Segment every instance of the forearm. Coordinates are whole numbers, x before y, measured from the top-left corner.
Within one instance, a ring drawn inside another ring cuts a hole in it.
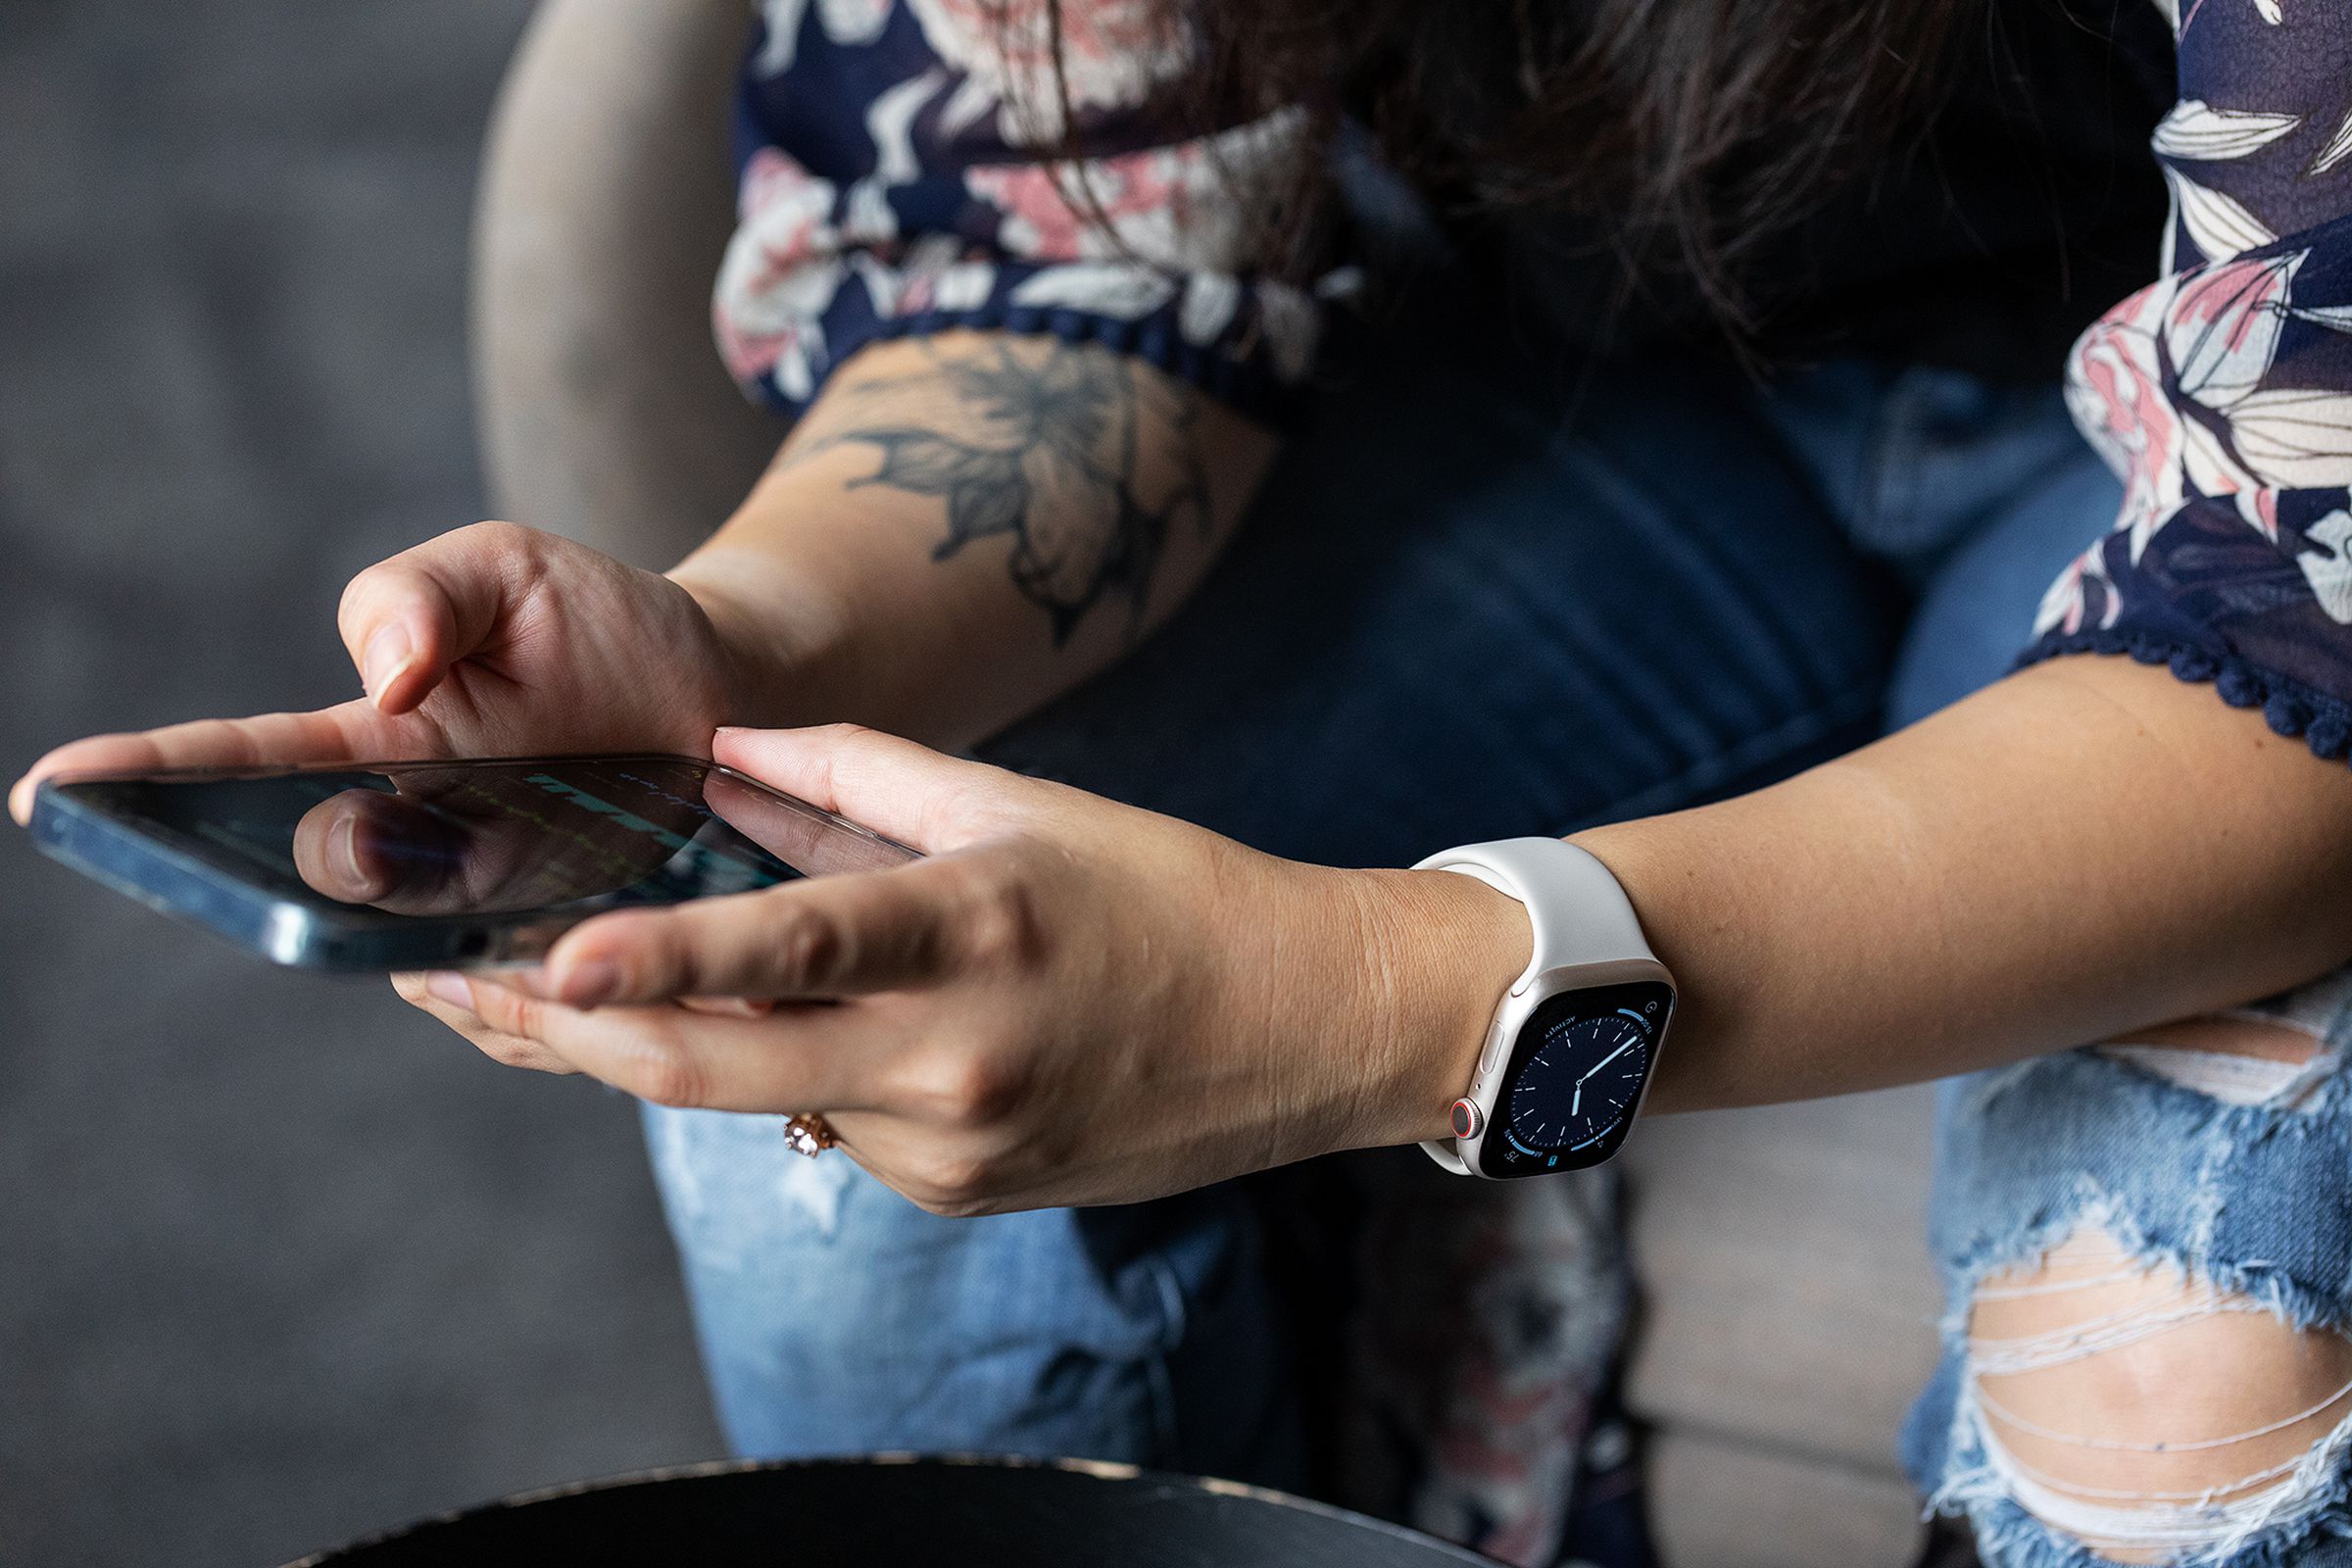
[[[952,748],[979,739],[1105,665],[1183,600],[1225,544],[1273,450],[1266,433],[1154,368],[1098,347],[994,333],[960,332],[873,346],[842,369],[787,441],[776,462],[726,526],[671,572],[703,601],[747,664],[745,723],[805,723],[846,717]]]
[[[1650,1105],[1665,1111],[1799,1099],[1946,1075],[2071,1046],[2270,994],[2320,974],[2352,953],[2352,774],[2164,671],[2122,660],[2073,657],[2034,666],[1916,726],[1775,787],[1718,805],[1577,835],[1618,874],[1682,993]]]

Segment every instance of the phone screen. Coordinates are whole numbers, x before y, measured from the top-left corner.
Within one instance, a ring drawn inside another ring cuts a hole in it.
[[[908,859],[912,852],[711,763],[674,756],[368,764],[256,776],[169,776],[64,783],[63,794],[282,896],[433,919],[496,916],[508,918],[678,902],[761,889],[805,875],[886,868]]]

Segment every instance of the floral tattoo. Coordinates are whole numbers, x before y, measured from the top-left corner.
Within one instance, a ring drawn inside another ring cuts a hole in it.
[[[880,486],[943,500],[948,531],[932,552],[935,560],[948,561],[977,539],[1010,534],[1009,576],[1020,593],[1049,612],[1057,647],[1096,604],[1114,595],[1127,601],[1131,631],[1140,625],[1164,542],[1179,522],[1207,531],[1211,521],[1208,484],[1197,447],[1191,392],[1109,350],[1048,339],[996,340],[972,346],[920,345],[933,364],[926,372],[879,377],[848,385],[814,412],[823,428],[810,431],[790,462],[852,443],[880,449],[880,465],[849,487]]]

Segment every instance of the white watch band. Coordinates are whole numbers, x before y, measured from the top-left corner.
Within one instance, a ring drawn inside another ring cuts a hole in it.
[[[1528,912],[1534,938],[1529,965],[1501,1001],[1469,1098],[1491,1100],[1495,1086],[1488,1082],[1530,1007],[1522,1004],[1541,975],[1581,966],[1631,961],[1656,963],[1632,906],[1614,874],[1596,858],[1564,840],[1529,837],[1459,846],[1424,858],[1413,869],[1439,869],[1471,876],[1519,901]],[[1420,1145],[1433,1160],[1456,1174],[1475,1174],[1454,1141],[1428,1141]],[[1492,1102],[1481,1102],[1481,1116],[1492,1112]]]

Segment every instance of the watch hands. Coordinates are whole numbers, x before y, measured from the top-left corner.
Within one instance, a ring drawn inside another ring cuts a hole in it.
[[[1582,1083],[1590,1078],[1633,1047],[1637,1042],[1629,1040],[1596,1064],[1578,1080],[1580,1088]]]

